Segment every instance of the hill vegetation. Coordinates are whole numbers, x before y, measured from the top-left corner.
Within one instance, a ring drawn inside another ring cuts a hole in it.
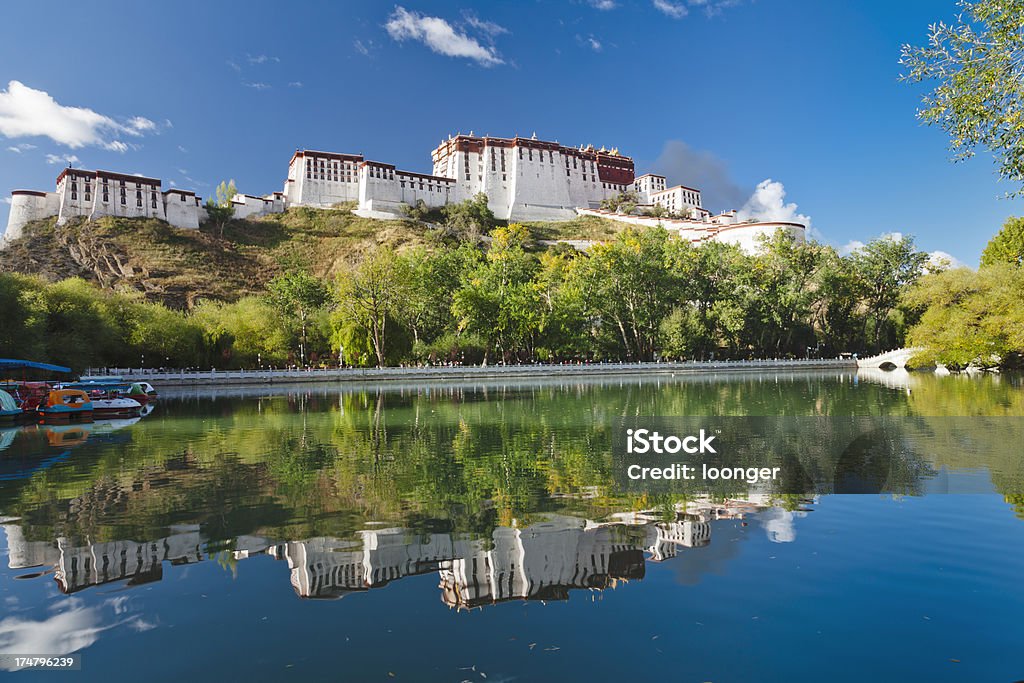
[[[345,208],[326,210],[300,207],[281,214],[249,220],[229,220],[222,229],[206,224],[198,231],[176,229],[162,220],[106,217],[95,221],[73,220],[57,228],[53,218],[32,223],[0,255],[0,272],[34,275],[49,283],[76,276],[111,291],[140,293],[145,301],[162,303],[173,309],[193,309],[199,301],[233,302],[246,295],[262,294],[271,278],[288,271],[301,270],[328,281],[374,249],[385,246],[400,252],[418,246],[433,248],[465,237],[473,231],[471,222],[452,228],[410,218],[384,221],[360,217]],[[615,235],[624,225],[591,216],[560,223],[531,223],[526,225],[534,240],[605,240]],[[476,229],[476,237],[484,237],[488,229],[500,221]]]

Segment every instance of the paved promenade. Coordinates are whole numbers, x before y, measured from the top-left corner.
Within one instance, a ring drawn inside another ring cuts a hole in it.
[[[160,386],[271,384],[278,383],[319,382],[432,381],[519,377],[604,376],[649,374],[670,375],[682,374],[752,372],[780,370],[857,369],[856,359],[816,359],[812,360],[777,360],[645,363],[596,363],[576,365],[515,365],[408,367],[284,370],[231,370],[189,371],[117,368],[94,369],[90,375],[114,375],[133,380],[144,380]]]

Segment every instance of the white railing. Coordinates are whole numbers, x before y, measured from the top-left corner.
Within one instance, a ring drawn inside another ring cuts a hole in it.
[[[594,362],[588,363],[449,366],[445,365],[372,368],[331,368],[210,370],[135,368],[91,368],[83,377],[107,375],[122,377],[126,379],[179,384],[229,382],[233,383],[250,382],[254,383],[378,379],[445,378],[528,375],[622,374],[759,370],[782,369],[855,368],[855,359],[759,359],[744,360],[661,362]]]

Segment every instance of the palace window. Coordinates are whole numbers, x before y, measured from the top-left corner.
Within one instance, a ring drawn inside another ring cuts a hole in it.
[[[180,196],[180,200],[183,202],[187,201],[186,200],[186,195],[182,194]]]

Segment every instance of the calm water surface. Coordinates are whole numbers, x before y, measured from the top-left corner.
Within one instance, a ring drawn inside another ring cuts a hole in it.
[[[154,412],[139,421],[0,430],[0,653],[83,655],[82,672],[18,673],[25,680],[119,680],[587,681],[656,680],[687,681],[1016,681],[1024,678],[1024,589],[1024,451],[991,422],[1024,416],[1024,385],[1013,377],[942,378],[874,373],[732,375],[728,376],[415,387],[289,387],[165,391]],[[683,496],[623,487],[611,454],[614,429],[631,417],[688,415],[973,417],[980,426],[965,445],[919,449],[912,464],[892,475],[888,494],[845,495],[747,489]]]

